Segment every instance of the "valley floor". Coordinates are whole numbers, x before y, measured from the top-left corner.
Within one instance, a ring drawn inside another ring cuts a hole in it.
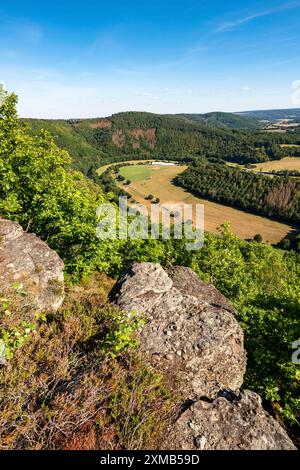
[[[218,227],[225,222],[230,222],[234,233],[242,239],[249,239],[254,237],[259,232],[262,236],[264,241],[271,244],[275,244],[282,240],[293,228],[289,225],[249,213],[217,203],[198,198],[183,189],[173,184],[171,180],[187,168],[183,165],[179,165],[171,167],[164,167],[152,165],[146,165],[139,168],[135,165],[120,168],[120,173],[126,178],[131,180],[131,184],[124,187],[123,183],[118,182],[119,186],[124,188],[134,199],[138,203],[146,205],[149,209],[152,203],[144,198],[151,194],[160,200],[160,204],[167,205],[183,203],[186,204],[204,204],[205,212],[205,230],[214,233],[218,233]]]

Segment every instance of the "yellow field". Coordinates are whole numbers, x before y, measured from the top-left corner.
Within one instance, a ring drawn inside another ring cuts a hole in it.
[[[288,225],[277,222],[216,203],[204,200],[196,197],[183,189],[172,184],[172,179],[186,169],[186,165],[165,167],[152,165],[146,165],[148,176],[144,179],[132,181],[130,185],[123,188],[131,194],[136,201],[150,208],[151,202],[144,199],[148,194],[152,194],[160,199],[160,204],[176,204],[180,203],[191,204],[204,204],[205,210],[205,230],[209,232],[218,233],[217,228],[223,223],[227,221],[231,222],[233,232],[242,239],[252,238],[255,234],[260,233],[265,241],[273,244],[281,241],[292,228]],[[130,167],[125,167],[119,171],[121,172],[125,170],[127,179],[130,179]],[[122,183],[118,183],[120,187],[123,187]],[[136,166],[132,166],[133,171]]]
[[[260,163],[255,165],[256,170],[267,171],[271,171],[276,170],[274,171],[283,170],[296,170],[300,171],[300,157],[287,157],[280,160],[277,160]]]
[[[294,144],[280,144],[280,147],[285,148],[294,148],[292,147],[300,148],[300,145]]]

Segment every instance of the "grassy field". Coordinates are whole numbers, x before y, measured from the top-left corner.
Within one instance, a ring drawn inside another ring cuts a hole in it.
[[[130,160],[132,161],[128,161],[120,162],[110,163],[106,165],[102,166],[97,170],[97,174],[100,175],[104,173],[109,167],[117,165],[124,163],[135,163],[146,162],[150,162],[153,160]]]
[[[133,165],[135,166],[131,166],[123,167],[120,172],[127,180],[131,180],[133,182],[138,182],[148,180],[151,178],[153,172],[152,171],[152,165]]]
[[[255,165],[256,170],[267,171],[271,171],[276,170],[274,171],[283,170],[296,170],[300,171],[300,157],[287,157],[280,160],[276,160],[260,163]]]
[[[172,179],[187,168],[186,166],[180,165],[165,167],[153,165],[137,166],[133,165],[129,167],[124,167],[120,169],[120,173],[127,179],[131,180],[131,184],[126,187],[126,191],[131,194],[136,202],[151,208],[151,202],[144,199],[148,194],[152,194],[160,199],[160,204],[165,205],[169,205],[181,203],[190,204],[204,204],[205,210],[205,230],[209,232],[217,233],[220,225],[226,221],[230,221],[234,233],[243,239],[252,238],[255,234],[259,233],[263,236],[263,240],[273,244],[279,242],[292,228],[287,225],[216,203],[204,200],[196,197],[183,189],[172,184]],[[121,188],[122,183],[118,183]]]

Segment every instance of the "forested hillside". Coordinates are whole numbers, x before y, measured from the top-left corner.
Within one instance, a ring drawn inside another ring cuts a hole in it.
[[[241,171],[238,169],[219,164],[212,164],[204,162],[199,162],[190,167],[184,172],[176,178],[176,183],[180,185],[199,196],[230,205],[255,212],[262,215],[288,221],[292,223],[300,223],[300,180],[286,177],[270,177],[248,171]]]
[[[191,121],[196,122],[204,122],[211,125],[215,127],[228,128],[239,130],[258,130],[262,128],[263,124],[257,119],[253,117],[249,117],[246,115],[238,115],[233,113],[217,112],[209,112],[211,113],[199,114],[182,114],[180,115]]]
[[[30,135],[35,136],[42,130],[48,131],[52,136],[59,147],[68,151],[72,157],[74,167],[79,170],[86,172],[87,170],[92,164],[99,165],[103,158],[101,151],[76,130],[76,128],[70,121],[64,120],[47,120],[27,119],[25,123],[28,123]]]
[[[295,108],[293,109],[279,109],[263,110],[259,110],[247,111],[236,113],[239,115],[244,117],[246,116],[251,117],[255,119],[265,120],[269,120],[271,121],[279,119],[288,119],[299,118],[300,116],[300,108]]]
[[[212,159],[225,160],[245,164],[281,158],[286,155],[286,151],[279,144],[300,144],[300,135],[295,133],[275,134],[216,127],[205,122],[193,122],[183,117],[171,115],[161,115],[143,112],[127,112],[113,115],[111,117],[80,120],[29,120],[31,135],[36,135],[40,129],[48,130],[52,135],[59,146],[69,151],[75,168],[87,173],[91,168],[95,169],[105,162],[118,161],[137,158],[155,158],[188,159],[192,157],[203,156]]]

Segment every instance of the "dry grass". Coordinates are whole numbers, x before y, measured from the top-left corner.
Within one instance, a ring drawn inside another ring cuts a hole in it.
[[[297,147],[295,148],[300,148],[300,145],[296,144],[280,144],[279,143],[280,147],[285,148],[292,148]]]
[[[145,196],[152,194],[160,199],[160,204],[176,204],[180,203],[191,204],[204,204],[205,210],[205,230],[214,233],[218,233],[218,227],[226,221],[230,221],[234,233],[242,239],[246,239],[253,238],[255,234],[260,233],[265,241],[275,244],[282,240],[291,229],[288,225],[262,217],[216,203],[198,198],[183,189],[172,184],[172,179],[185,170],[186,166],[172,166],[168,167],[156,166],[150,166],[150,175],[145,180],[135,181],[130,185],[126,187],[126,191],[131,194],[137,202],[145,205],[150,209],[151,203],[145,200]],[[130,179],[129,168],[125,166],[128,178]],[[120,187],[124,186],[118,182]]]
[[[289,170],[296,170],[300,171],[300,157],[287,157],[280,160],[277,160],[260,163],[255,165],[256,170],[270,172],[268,171]]]

